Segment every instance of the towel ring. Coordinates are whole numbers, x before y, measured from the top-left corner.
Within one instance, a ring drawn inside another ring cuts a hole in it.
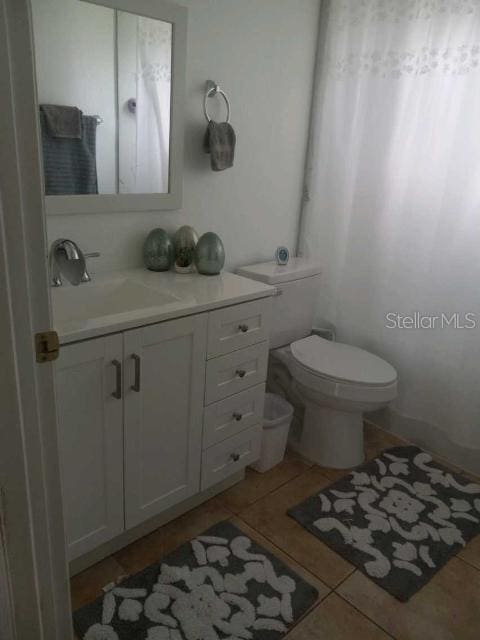
[[[225,92],[213,81],[209,80],[206,84],[206,90],[204,100],[204,112],[207,122],[211,122],[208,112],[208,99],[213,97],[217,95],[221,95],[224,99],[227,110],[227,117],[226,122],[229,123],[230,119],[231,109],[229,100]]]

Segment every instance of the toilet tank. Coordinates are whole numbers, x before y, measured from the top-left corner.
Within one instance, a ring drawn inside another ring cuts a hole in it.
[[[314,317],[319,290],[320,278],[320,269],[318,264],[303,258],[291,258],[288,264],[284,266],[278,265],[275,261],[259,263],[243,267],[237,270],[239,275],[269,284],[276,287],[277,293],[273,299],[273,305],[270,338],[270,348],[276,348],[290,344],[311,334]]]

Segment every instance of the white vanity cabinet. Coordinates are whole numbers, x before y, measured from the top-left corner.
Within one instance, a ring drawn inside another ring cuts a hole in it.
[[[61,347],[59,359],[56,364],[56,390],[58,425],[58,438],[64,508],[64,513],[69,559],[75,558],[118,535],[124,530],[123,465],[123,405],[120,373],[123,356],[123,337],[119,334]]]
[[[125,372],[124,385],[125,419],[125,527],[130,528],[200,491],[200,463],[207,326],[207,315],[179,319],[124,333]]]
[[[56,368],[59,438],[67,541],[70,561],[150,520],[154,529],[155,517],[205,491],[235,475],[258,458],[260,447],[268,350],[268,333],[271,299],[266,298],[131,329],[104,337],[89,339],[62,346]]]

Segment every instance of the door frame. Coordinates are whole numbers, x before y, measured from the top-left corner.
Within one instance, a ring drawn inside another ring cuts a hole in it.
[[[52,328],[48,280],[46,228],[36,107],[36,92],[30,8],[28,0],[0,0],[0,338],[0,487],[3,505],[1,522],[7,571],[8,599],[14,639],[37,638],[41,640],[72,640],[72,630],[57,443],[53,365],[35,363],[34,334]]]

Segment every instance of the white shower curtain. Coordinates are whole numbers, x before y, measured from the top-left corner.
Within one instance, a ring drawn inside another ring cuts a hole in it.
[[[169,154],[170,130],[171,72],[172,24],[148,18],[137,17],[137,107],[136,114],[137,130],[135,190],[138,193],[164,193],[169,191]]]
[[[473,470],[480,468],[480,0],[324,0],[310,147],[300,247],[302,253],[319,258],[324,270],[318,309],[319,315],[336,325],[339,340],[365,347],[388,359],[399,371],[400,393],[392,411],[378,418],[387,426]],[[436,328],[399,328],[397,315],[413,317],[403,323],[419,322]],[[455,328],[447,323],[456,312],[458,324],[472,325],[475,319],[477,328]]]

